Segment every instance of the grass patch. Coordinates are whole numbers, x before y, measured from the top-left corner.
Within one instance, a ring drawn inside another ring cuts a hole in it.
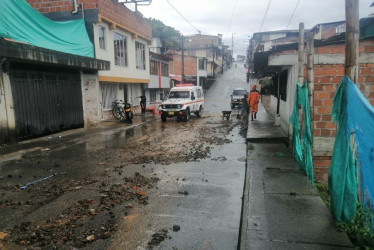
[[[349,222],[338,222],[336,223],[338,227],[345,231],[347,235],[356,247],[356,249],[374,249],[374,234],[372,230],[372,226],[370,222],[367,221],[367,218],[374,218],[374,216],[368,209],[364,208],[360,202],[358,202],[357,206],[355,219],[353,219]],[[319,183],[315,185],[315,186],[319,195],[323,201],[328,207],[330,210],[330,194],[327,186]]]
[[[8,145],[6,144],[0,144],[0,149],[6,148]]]
[[[358,202],[356,212],[356,217],[349,222],[338,222],[337,225],[345,231],[351,240],[353,244],[361,249],[374,249],[374,234],[371,228],[371,223],[366,220],[374,215],[366,208],[362,207],[362,203]]]
[[[328,186],[320,183],[316,183],[315,186],[319,195],[328,208],[330,209],[330,194],[328,188]]]

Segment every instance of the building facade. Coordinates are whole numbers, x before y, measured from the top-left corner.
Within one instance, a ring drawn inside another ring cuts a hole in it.
[[[147,89],[145,91],[145,95],[150,105],[156,105],[160,103],[164,98],[166,94],[170,88],[169,71],[169,57],[156,53],[150,52],[150,82]]]
[[[113,119],[111,114],[112,102],[118,99],[133,103],[135,111],[140,111],[138,96],[143,95],[150,81],[149,68],[149,46],[152,41],[152,30],[151,26],[139,12],[133,12],[117,0],[108,1],[106,0],[81,0],[75,5],[75,1],[65,0],[52,0],[48,1],[42,0],[27,0],[32,7],[39,12],[50,19],[58,21],[65,20],[73,20],[79,18],[84,18],[87,31],[91,41],[94,45],[95,53],[95,58],[108,61],[110,62],[110,70],[106,71],[99,71],[98,96],[98,104],[101,120]]]
[[[316,181],[326,182],[328,177],[328,170],[330,165],[336,133],[336,126],[333,122],[331,114],[333,101],[338,85],[345,74],[344,66],[345,54],[345,42],[343,36],[343,40],[327,41],[315,41],[314,51],[313,74],[313,103],[311,104],[313,112],[311,116],[312,121],[313,149],[312,153],[314,169],[314,176]],[[272,92],[269,103],[271,115],[279,116],[281,128],[292,138],[292,130],[289,119],[293,109],[294,99],[298,77],[298,54],[297,52],[298,44],[289,44],[278,48],[272,51],[259,53],[257,63],[255,58],[254,64],[263,64],[262,69],[264,73],[272,78],[275,91]],[[358,81],[355,83],[367,100],[374,106],[374,36],[360,39],[359,47],[358,68]],[[306,69],[304,75],[305,80],[307,76]]]
[[[184,45],[186,51],[186,55],[190,56],[194,56],[200,58],[207,58],[207,73],[209,77],[214,77],[222,72],[223,62],[223,50],[222,35],[218,34],[217,36],[205,35],[198,34],[196,35],[189,36],[185,38]]]
[[[208,75],[207,69],[208,61],[206,58],[201,57],[184,55],[182,56],[179,51],[169,51],[166,55],[170,58],[169,69],[171,84],[172,88],[175,84],[182,83],[182,76],[184,73],[185,82],[191,83],[197,86],[204,86]]]
[[[2,17],[8,22],[1,22],[0,29],[0,143],[6,143],[24,140],[70,129],[96,126],[100,120],[99,115],[97,92],[98,80],[98,71],[110,70],[110,62],[93,58],[93,47],[89,40],[83,21],[61,23],[51,22],[43,17],[23,1],[0,1],[0,6],[2,10]],[[25,16],[22,20],[11,18],[15,16]],[[57,50],[52,50],[54,45]]]

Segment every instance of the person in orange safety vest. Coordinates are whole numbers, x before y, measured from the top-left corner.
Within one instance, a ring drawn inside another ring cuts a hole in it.
[[[258,111],[258,105],[260,98],[260,93],[256,90],[257,86],[256,85],[252,85],[252,90],[251,90],[247,100],[248,104],[250,108],[251,120],[252,122],[255,118],[256,120],[256,115]]]

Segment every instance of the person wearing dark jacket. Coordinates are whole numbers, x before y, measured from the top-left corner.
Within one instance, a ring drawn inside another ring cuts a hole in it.
[[[141,113],[144,114],[145,114],[146,110],[146,96],[143,95],[135,98],[140,98]]]
[[[245,94],[241,101],[242,102],[241,109],[241,116],[242,120],[246,127],[248,121],[249,107],[247,102],[248,94]]]

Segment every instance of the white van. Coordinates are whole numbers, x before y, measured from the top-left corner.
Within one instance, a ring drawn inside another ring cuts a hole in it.
[[[201,86],[182,86],[180,87],[175,87],[171,89],[169,94],[166,100],[160,105],[159,110],[161,115],[161,119],[164,123],[167,119],[167,118],[176,117],[178,122],[182,120],[188,121],[191,113],[194,113],[196,117],[201,117],[204,103],[204,97],[203,90]]]

